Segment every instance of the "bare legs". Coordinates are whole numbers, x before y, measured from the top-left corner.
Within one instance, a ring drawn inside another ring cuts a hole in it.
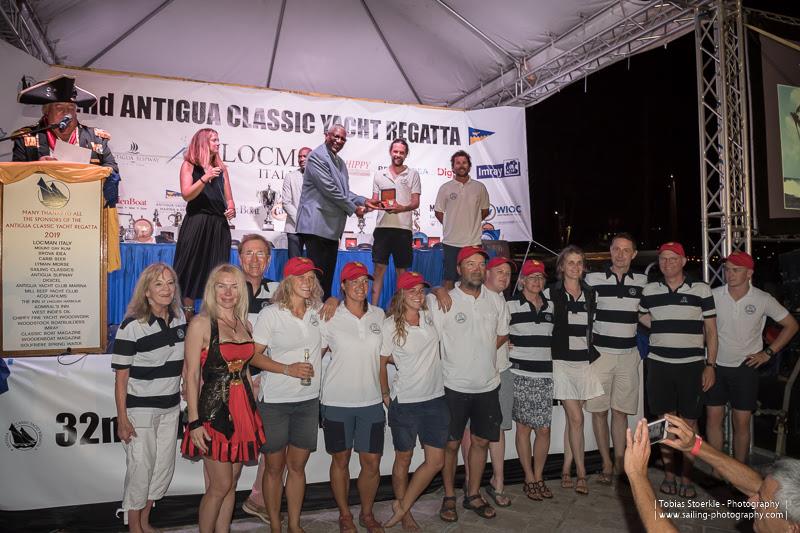
[[[549,451],[550,443],[550,428],[546,427],[538,428],[534,430],[524,424],[516,423],[516,447],[519,460],[525,476],[525,482],[543,481],[543,469],[546,462]],[[533,453],[531,453],[531,433],[535,432],[535,441],[533,447]],[[533,461],[530,459],[533,455]]]
[[[374,500],[380,480],[380,473],[379,469],[381,454],[376,454],[363,452],[358,454],[361,468],[357,483],[362,506],[361,516],[372,515]],[[339,509],[340,517],[353,517],[349,507],[349,488],[350,484],[349,465],[352,449],[333,454],[330,469],[330,478],[335,500]]]
[[[585,487],[586,470],[584,460],[584,436],[583,431],[584,419],[582,406],[584,402],[580,400],[563,400],[563,405],[566,416],[567,441],[568,440],[572,458],[575,462],[577,478],[578,478],[577,487],[580,487],[582,479]],[[569,473],[569,463],[567,463],[567,450],[565,446],[565,457],[564,461],[567,473]]]
[[[408,531],[420,531],[410,512],[411,507],[422,492],[430,483],[433,478],[445,465],[445,450],[426,445],[424,445],[424,461],[416,470],[409,484],[408,477],[408,470],[414,450],[405,452],[396,451],[395,459],[392,476],[392,483],[396,498],[393,504],[394,515],[384,525],[391,528],[402,520],[403,528]],[[457,440],[453,456],[457,455],[458,446]],[[453,484],[452,477],[449,483]],[[453,489],[450,495],[455,494]]]
[[[280,508],[281,496],[284,491],[283,476],[284,469],[288,469],[285,488],[288,516],[288,532],[299,532],[303,531],[300,525],[300,515],[305,489],[305,467],[311,451],[302,449],[290,445],[283,450],[274,453],[266,454],[264,482],[262,491],[270,521],[270,527],[273,532],[281,532]]]
[[[614,457],[612,461],[609,445],[608,411],[598,412],[592,413],[593,430],[603,464],[603,473],[610,476],[616,471],[618,474],[624,472],[623,463],[624,463],[625,439],[626,430],[628,426],[627,415],[614,409],[611,409],[611,439],[614,451]]]
[[[204,458],[204,464],[208,477],[208,485],[205,493],[200,502],[199,511],[199,533],[227,533],[230,529],[230,524],[235,502],[235,489],[242,468],[241,464],[224,463]]]
[[[149,524],[149,517],[153,504],[153,500],[148,500],[144,508],[137,510],[129,510],[128,513],[129,531],[133,533],[152,533],[156,530]]]

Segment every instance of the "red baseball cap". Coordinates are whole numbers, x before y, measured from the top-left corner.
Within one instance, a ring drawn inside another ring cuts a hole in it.
[[[685,258],[686,256],[683,246],[677,242],[668,242],[661,245],[659,249],[659,254],[665,251],[670,251],[675,253],[680,256]]]
[[[535,273],[540,273],[546,276],[545,267],[544,263],[540,261],[530,259],[525,261],[522,267],[521,272],[521,276],[528,276]]]
[[[312,270],[322,273],[322,269],[316,268],[312,260],[305,257],[294,257],[287,261],[283,269],[283,277],[292,276],[297,276],[302,275]]]
[[[363,263],[356,261],[345,264],[340,274],[340,281],[350,281],[358,278],[362,276],[367,276],[368,279],[373,280],[374,278],[370,275],[366,266]]]
[[[741,251],[733,251],[725,260],[725,262],[729,262],[734,265],[746,268],[754,271],[754,261],[751,255],[745,252]]]
[[[464,260],[476,254],[481,254],[487,259],[489,259],[488,253],[480,246],[464,246],[459,252],[457,258],[457,264],[459,264]]]
[[[516,266],[512,260],[506,257],[500,256],[496,256],[489,261],[486,267],[487,271],[503,264],[509,264],[512,270],[515,271],[517,270]]]
[[[410,289],[420,284],[430,287],[430,284],[426,281],[422,275],[416,272],[410,271],[406,271],[399,276],[397,280],[397,289]]]

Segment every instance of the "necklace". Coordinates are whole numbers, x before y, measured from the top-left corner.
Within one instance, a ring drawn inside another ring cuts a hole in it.
[[[234,335],[237,331],[238,324],[239,320],[237,316],[232,327],[230,323],[221,316],[219,316],[219,319],[227,326],[234,331]]]

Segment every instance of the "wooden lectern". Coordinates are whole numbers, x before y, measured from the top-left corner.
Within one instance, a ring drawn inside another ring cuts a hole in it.
[[[103,208],[103,181],[111,172],[110,168],[93,165],[52,161],[0,163],[0,299],[2,303],[2,321],[0,325],[0,350],[2,356],[58,355],[68,353],[104,353],[107,345],[106,293],[107,210]],[[115,239],[118,247],[118,235],[110,235]]]

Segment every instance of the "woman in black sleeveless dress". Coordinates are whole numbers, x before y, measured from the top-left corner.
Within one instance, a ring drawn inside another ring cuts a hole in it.
[[[198,131],[193,137],[185,154],[180,173],[181,194],[187,202],[185,218],[180,230],[173,263],[183,295],[183,306],[188,319],[194,310],[194,300],[201,297],[210,272],[217,265],[228,262],[230,258],[231,236],[228,221],[236,215],[228,171],[219,153],[219,138],[216,130],[205,128]]]

